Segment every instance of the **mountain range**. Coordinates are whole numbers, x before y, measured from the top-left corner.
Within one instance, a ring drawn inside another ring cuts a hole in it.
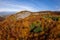
[[[19,12],[0,12],[0,21],[5,20],[3,19],[11,18],[13,15],[13,19],[15,17],[17,19],[23,19],[28,16],[30,15],[34,15],[43,14],[53,14],[60,15],[60,11],[43,11],[35,12],[25,11],[21,11]]]

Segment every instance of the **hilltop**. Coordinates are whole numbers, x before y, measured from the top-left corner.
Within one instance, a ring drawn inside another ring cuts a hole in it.
[[[12,17],[14,17],[18,20],[19,19],[23,19],[31,15],[45,15],[45,14],[49,15],[47,14],[52,15],[60,15],[60,12],[58,11],[42,11],[36,12],[24,11],[19,11],[21,12],[17,12],[14,14],[8,15],[7,14],[6,19],[8,19]]]
[[[19,12],[15,13],[17,14],[12,14],[8,16],[4,17],[6,18],[1,22],[0,23],[0,29],[1,27],[0,33],[1,37],[0,40],[56,40],[54,39],[59,40],[60,38],[60,12],[55,12],[57,11],[53,12],[55,11],[48,11],[34,12],[26,11],[23,11]]]
[[[52,15],[60,15],[60,11],[40,11],[36,12],[26,11],[19,11],[21,12],[17,12],[14,14],[6,15],[2,17],[0,17],[0,21],[3,21],[4,19],[9,20],[7,19],[14,20],[18,20],[23,19],[31,15],[47,15],[45,14],[49,15],[47,14]]]

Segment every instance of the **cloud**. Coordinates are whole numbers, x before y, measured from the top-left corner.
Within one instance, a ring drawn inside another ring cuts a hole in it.
[[[56,11],[60,11],[60,5],[56,5],[55,8]]]
[[[8,1],[3,0],[5,1],[1,0],[0,1],[0,11],[15,11],[26,10],[33,10],[33,8],[27,5],[23,5],[21,4],[22,5],[17,4],[13,4],[10,0],[10,2],[7,0]]]
[[[28,0],[24,1],[26,0],[22,1],[24,0],[0,0],[0,11],[19,11],[23,10],[34,11],[35,11],[48,10],[57,10],[57,7],[56,9],[54,4],[53,7],[51,3],[50,2],[51,5],[48,4],[44,1],[42,1],[38,0],[40,1],[34,0],[26,1]]]
[[[0,7],[1,5],[0,10],[1,11],[15,11],[26,10],[32,11],[36,11],[36,8],[32,7],[28,5],[22,4],[19,5],[17,4],[5,3],[0,3]]]
[[[0,1],[0,12],[2,10],[2,11],[20,11],[20,10],[28,10],[28,11],[40,11],[40,10],[48,10],[49,8],[47,5],[44,4],[44,3],[40,2],[37,1],[36,3],[36,0],[35,1],[33,0],[31,2],[25,1],[22,2],[22,1],[17,2],[16,0],[14,2],[12,0],[11,1],[9,0],[9,1]],[[38,3],[37,2],[38,2]]]

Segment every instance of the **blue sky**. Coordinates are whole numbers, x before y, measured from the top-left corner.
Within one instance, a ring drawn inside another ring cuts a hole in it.
[[[60,0],[0,0],[0,12],[3,11],[20,11],[24,10],[33,11],[43,11],[47,10],[56,11],[60,11]]]

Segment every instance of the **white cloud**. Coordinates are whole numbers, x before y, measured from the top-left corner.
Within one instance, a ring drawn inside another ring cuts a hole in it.
[[[17,5],[19,4],[15,4],[7,3],[0,3],[0,6],[4,6],[1,8],[0,7],[0,11],[16,11],[25,10],[32,11],[36,11],[36,8],[23,4]]]
[[[60,5],[56,5],[56,8],[55,6],[56,11],[60,11]]]

